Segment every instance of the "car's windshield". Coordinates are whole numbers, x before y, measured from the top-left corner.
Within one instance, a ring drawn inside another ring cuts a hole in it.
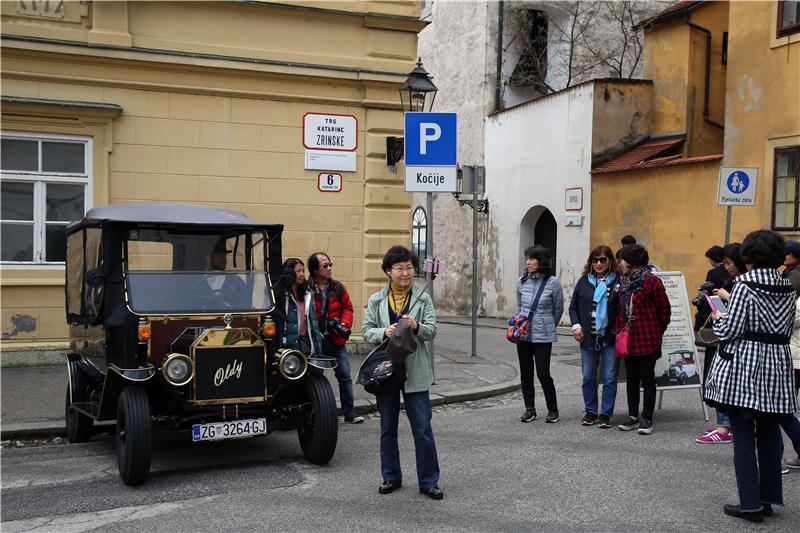
[[[265,235],[261,233],[222,232],[195,233],[157,229],[137,229],[128,232],[125,250],[126,285],[129,304],[136,313],[158,313],[261,312],[269,310],[272,306],[268,275],[265,266]]]

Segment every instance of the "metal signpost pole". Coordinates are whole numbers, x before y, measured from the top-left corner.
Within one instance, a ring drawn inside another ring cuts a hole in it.
[[[426,253],[427,257],[433,258],[433,192],[426,192],[426,210],[427,214],[426,237]],[[432,339],[428,342],[430,362],[433,374],[434,381],[435,381],[434,348],[434,340]],[[432,275],[427,289],[433,303],[434,292],[433,283],[434,280]]]
[[[472,212],[473,216],[472,225],[472,311],[471,334],[471,356],[476,357],[476,342],[477,320],[477,211],[478,199],[477,190],[474,185],[475,175],[473,170],[473,205]]]
[[[457,113],[406,112],[404,116],[405,188],[406,192],[427,192],[426,201],[427,215],[426,228],[426,254],[432,259],[429,263],[431,271],[425,267],[426,277],[429,282],[428,289],[431,299],[434,291],[432,282],[438,268],[433,258],[433,192],[453,192],[456,186],[457,120]],[[429,351],[430,362],[433,370],[434,343],[429,341],[426,345]]]
[[[730,235],[732,216],[732,206],[728,204],[726,211],[726,218],[725,241],[725,245],[728,245],[730,242]]]

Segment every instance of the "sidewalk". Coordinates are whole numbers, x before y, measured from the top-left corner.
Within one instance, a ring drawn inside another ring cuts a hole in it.
[[[439,329],[435,342],[435,383],[431,389],[431,400],[434,405],[479,399],[519,389],[516,349],[514,345],[506,342],[504,337],[505,319],[478,319],[477,344],[477,357],[471,357],[471,321],[469,317],[439,317]],[[64,408],[67,375],[65,365],[28,367],[3,368],[0,377],[0,389],[2,396],[2,418],[0,422],[0,439],[4,440],[23,437],[64,435]],[[362,414],[376,411],[374,398],[359,385],[354,385],[357,411]],[[554,356],[562,355],[575,357],[577,352],[573,343],[562,342],[554,345]],[[351,355],[351,366],[354,376],[366,355]],[[332,371],[325,373],[331,381],[338,403],[339,391]]]

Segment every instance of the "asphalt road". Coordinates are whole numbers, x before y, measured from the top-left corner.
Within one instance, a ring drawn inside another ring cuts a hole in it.
[[[732,531],[745,530],[796,531],[800,509],[800,471],[784,476],[785,506],[761,527],[722,515],[722,504],[736,502],[730,445],[696,445],[691,439],[704,424],[694,391],[678,391],[664,396],[664,408],[656,413],[656,430],[651,436],[581,427],[579,389],[559,386],[562,422],[546,425],[542,419],[525,425],[518,421],[521,401],[518,393],[435,409],[434,426],[441,462],[444,501],[432,501],[417,492],[412,441],[407,423],[401,418],[401,451],[405,474],[405,487],[390,495],[379,495],[378,420],[372,416],[362,426],[341,425],[338,450],[331,464],[319,468],[304,461],[294,433],[276,434],[263,438],[193,445],[180,442],[164,443],[156,449],[151,476],[143,487],[128,488],[119,481],[112,440],[102,439],[79,445],[58,445],[2,450],[2,531],[151,531],[265,530],[270,531],[644,531]],[[624,388],[617,398],[624,406]]]

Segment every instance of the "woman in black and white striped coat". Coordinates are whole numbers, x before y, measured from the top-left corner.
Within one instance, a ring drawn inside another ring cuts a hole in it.
[[[728,313],[723,315],[716,311],[712,313],[714,333],[723,341],[711,365],[705,388],[705,397],[708,403],[730,415],[734,447],[734,462],[740,505],[724,505],[725,514],[757,522],[773,514],[772,505],[783,505],[780,447],[779,416],[796,411],[791,355],[789,341],[793,330],[795,306],[794,289],[787,280],[783,280],[777,270],[785,256],[785,241],[778,233],[763,230],[750,233],[742,245],[740,253],[749,271],[738,277],[731,293]]]

